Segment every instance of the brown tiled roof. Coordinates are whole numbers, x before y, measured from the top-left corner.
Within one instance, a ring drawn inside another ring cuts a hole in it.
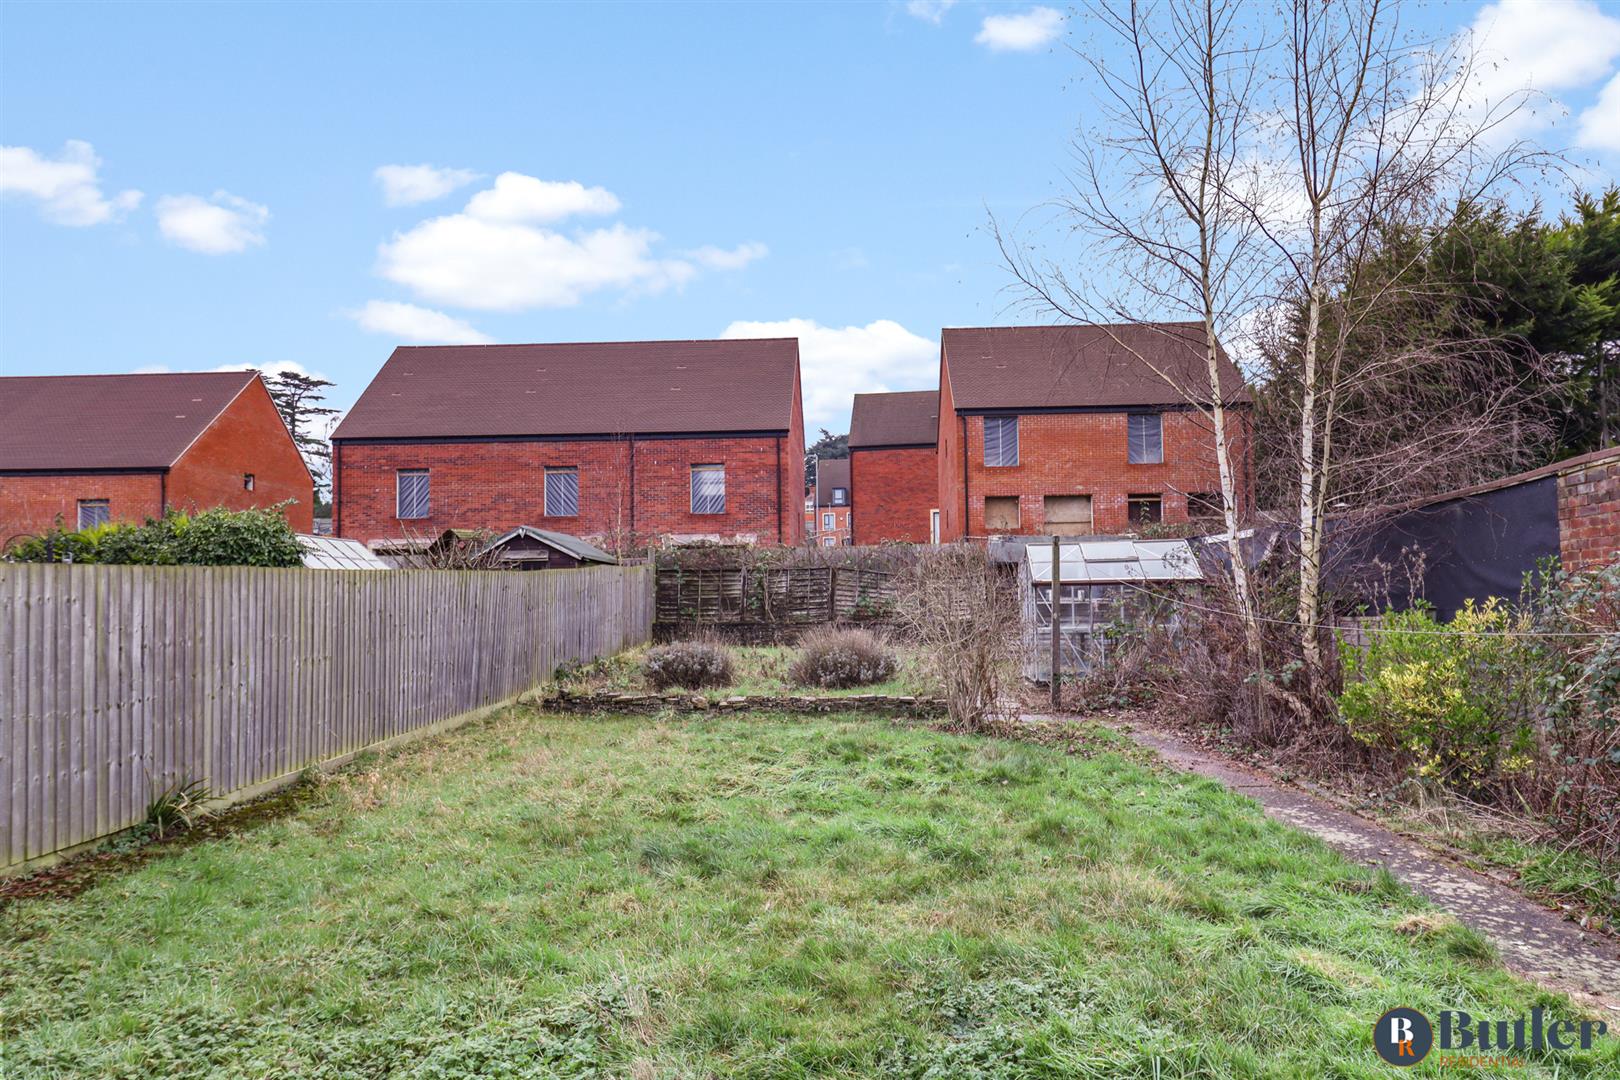
[[[755,431],[785,431],[791,427],[798,360],[797,338],[417,347],[397,348],[332,435],[336,438],[456,437]]]
[[[942,330],[942,351],[956,410],[1037,408],[1114,407],[1180,404],[1190,395],[1200,402],[1209,399],[1209,382],[1204,354],[1202,323],[1159,323],[1088,326],[949,328]],[[1249,401],[1240,373],[1223,352],[1221,386],[1227,401]],[[1169,373],[1177,385],[1171,386],[1154,368]]]
[[[171,466],[237,395],[259,376],[252,371],[9,377],[0,378],[0,470],[64,470],[126,468],[161,468]]]
[[[847,493],[850,486],[850,464],[847,458],[841,459],[818,459],[816,469],[817,503],[821,506],[831,506],[833,490],[839,487],[845,488]]]
[[[902,392],[858,394],[854,396],[849,444],[851,448],[935,444],[938,438],[938,390]]]

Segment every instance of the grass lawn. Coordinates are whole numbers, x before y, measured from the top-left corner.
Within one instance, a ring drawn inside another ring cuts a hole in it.
[[[894,678],[880,683],[844,689],[809,688],[793,683],[789,677],[789,670],[796,656],[796,649],[789,646],[729,646],[736,676],[733,685],[715,693],[776,696],[809,693],[830,697],[870,694],[916,695],[937,693],[937,689],[919,670],[915,658],[903,648],[895,649],[901,660],[901,670]],[[559,681],[575,692],[593,691],[650,692],[651,688],[642,675],[642,666],[648,646],[640,646],[578,668]]]
[[[1569,1017],[1573,1008],[1506,975],[1476,934],[1437,917],[1389,879],[1348,863],[1211,782],[1149,770],[1100,733],[1078,753],[848,718],[704,717],[671,721],[555,717],[515,708],[490,721],[325,780],[298,812],[242,834],[198,844],[66,900],[19,900],[0,914],[4,1075],[396,1077],[552,1076],[1235,1077],[1389,1077],[1369,1046],[1371,1021],[1394,1004],[1509,1019],[1538,1003]],[[1560,1056],[1558,1076],[1620,1075],[1620,1040],[1584,1057]],[[1550,1060],[1502,1075],[1556,1075]],[[1404,1075],[1440,1075],[1432,1060]]]

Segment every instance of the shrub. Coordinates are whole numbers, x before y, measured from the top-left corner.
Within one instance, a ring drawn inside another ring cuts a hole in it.
[[[1020,644],[1021,616],[1015,592],[990,563],[985,550],[968,543],[933,549],[922,555],[906,575],[896,609],[905,635],[918,647],[924,672],[942,687],[953,725],[970,732],[992,729],[1010,704],[1008,689],[1017,681]]]
[[[279,507],[233,511],[218,507],[192,515],[172,510],[157,519],[149,518],[143,524],[109,523],[74,532],[58,528],[15,545],[6,555],[15,561],[158,565],[244,565],[270,567],[302,566],[303,548]]]
[[[899,669],[899,662],[892,650],[872,633],[865,630],[821,627],[804,634],[789,674],[793,682],[799,685],[826,688],[844,688],[879,683],[893,677]]]
[[[1493,598],[1482,605],[1468,604],[1450,624],[1439,623],[1426,603],[1386,615],[1364,650],[1347,644],[1339,646],[1346,684],[1338,702],[1344,722],[1356,740],[1381,749],[1412,768],[1420,776],[1473,795],[1529,771],[1534,764],[1535,666],[1531,647],[1521,635],[1530,628],[1530,616]]]
[[[655,647],[647,653],[642,670],[650,685],[659,690],[675,687],[694,690],[704,688],[729,686],[734,680],[732,656],[725,647],[706,642],[688,641]]]

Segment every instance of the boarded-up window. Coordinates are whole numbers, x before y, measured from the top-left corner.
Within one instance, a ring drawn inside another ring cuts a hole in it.
[[[399,470],[396,475],[397,514],[400,519],[415,519],[430,517],[430,479],[428,470]]]
[[[578,515],[579,497],[579,478],[577,468],[571,467],[548,468],[545,472],[545,514],[549,517],[573,517]]]
[[[985,498],[985,526],[988,531],[1008,531],[1017,529],[1019,525],[1019,501],[1017,496],[991,496]]]
[[[987,417],[984,422],[985,442],[985,466],[1002,467],[1016,466],[1019,461],[1018,417]]]
[[[1139,524],[1156,523],[1162,521],[1162,497],[1157,493],[1145,493],[1141,494],[1129,494],[1128,499],[1128,518],[1133,523]]]
[[[1204,492],[1202,493],[1190,493],[1187,498],[1189,518],[1196,519],[1222,518],[1224,514],[1222,496],[1218,493]]]
[[[1089,533],[1092,527],[1092,504],[1090,495],[1066,495],[1062,496],[1046,496],[1044,501],[1045,527],[1050,532],[1062,535],[1081,535]]]
[[[108,523],[110,519],[110,505],[108,500],[79,500],[77,506],[78,510],[77,527],[81,530]]]
[[[719,464],[708,464],[691,466],[691,511],[695,514],[723,514],[725,510],[725,475],[724,466]]]
[[[1132,464],[1157,464],[1163,462],[1161,415],[1156,413],[1151,414],[1128,414],[1128,462]]]

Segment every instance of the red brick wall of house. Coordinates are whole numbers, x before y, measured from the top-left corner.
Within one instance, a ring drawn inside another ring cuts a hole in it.
[[[940,375],[939,422],[937,448],[938,482],[935,505],[940,509],[940,541],[946,543],[960,541],[967,533],[963,489],[963,465],[962,450],[963,422],[955,413],[948,372],[942,361]]]
[[[181,456],[169,472],[168,505],[180,510],[208,509],[221,506],[234,510],[271,506],[294,499],[284,512],[296,532],[312,533],[314,493],[312,479],[263,383],[255,378]],[[254,475],[253,491],[244,487],[244,474]]]
[[[1558,482],[1558,502],[1560,525],[1561,561],[1565,569],[1572,571],[1596,569],[1614,561],[1620,549],[1620,452],[1560,475]]]
[[[862,508],[854,524],[854,543],[873,544],[889,541],[930,543],[930,519],[932,510],[937,507],[940,488],[939,458],[934,447],[857,449],[851,450],[851,475],[852,499]]]
[[[340,447],[334,524],[338,535],[366,541],[435,536],[449,527],[502,531],[523,524],[583,536],[638,544],[653,536],[751,538],[760,543],[798,543],[803,536],[803,430],[781,437],[662,439],[638,436],[634,441],[634,525],[630,513],[630,439],[590,441],[545,440],[418,444],[343,443]],[[726,514],[690,514],[690,466],[715,463],[726,465]],[[417,468],[430,470],[430,518],[402,521],[396,517],[396,470]],[[579,471],[579,515],[571,517],[545,516],[544,477],[546,467],[576,467]]]
[[[984,417],[952,417],[942,394],[941,477],[942,540],[987,535],[984,511],[986,496],[1018,496],[1020,521],[1016,529],[996,531],[1032,536],[1046,532],[1043,499],[1049,495],[1090,495],[1092,500],[1093,531],[1102,535],[1133,531],[1127,515],[1127,497],[1132,494],[1160,494],[1164,523],[1187,522],[1187,494],[1220,491],[1213,436],[1201,415],[1190,411],[1163,412],[1163,464],[1133,465],[1127,462],[1127,413],[1022,414],[1019,418],[1019,466],[986,468],[983,449]],[[1249,416],[1246,412],[1234,414],[1234,456],[1239,465],[1239,504],[1247,506]],[[961,431],[964,418],[967,444],[967,518],[963,525]]]
[[[160,472],[135,474],[97,474],[0,476],[0,548],[14,537],[41,534],[53,528],[59,514],[64,526],[70,530],[77,528],[77,504],[79,500],[108,499],[111,521],[138,522],[160,513],[162,485]]]
[[[804,542],[804,524],[802,516],[792,511],[800,506],[806,488],[805,453],[805,437],[802,406],[801,373],[796,365],[794,377],[794,392],[788,435],[783,448],[783,469],[780,479],[786,534],[778,539],[784,545],[798,545]]]

